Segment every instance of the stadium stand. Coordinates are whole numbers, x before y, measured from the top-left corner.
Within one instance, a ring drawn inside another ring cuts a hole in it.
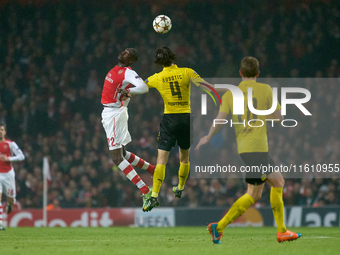
[[[203,77],[237,77],[240,60],[247,55],[254,55],[260,60],[262,77],[306,77],[335,78],[340,76],[340,1],[333,1],[296,3],[292,1],[266,1],[267,5],[257,5],[257,1],[216,1],[213,7],[202,1],[169,1],[169,5],[182,5],[166,14],[177,20],[168,36],[158,38],[151,25],[145,21],[164,11],[151,1],[147,4],[134,0],[135,9],[128,8],[131,1],[108,2],[107,9],[90,1],[52,1],[23,7],[13,1],[0,7],[1,22],[0,27],[0,122],[7,123],[8,137],[16,141],[27,157],[24,163],[14,163],[17,185],[17,199],[23,208],[42,208],[42,157],[49,156],[53,179],[49,191],[49,204],[59,204],[61,208],[142,206],[142,200],[139,193],[109,159],[106,137],[101,124],[101,90],[106,73],[116,64],[118,53],[126,47],[136,47],[141,54],[140,61],[133,66],[143,79],[160,70],[153,63],[153,52],[160,46],[167,45],[178,54],[178,66],[190,66]],[[301,123],[301,127],[286,137],[274,131],[270,134],[272,153],[280,163],[297,163],[302,157],[311,163],[317,163],[325,159],[340,159],[340,98],[339,87],[332,90],[315,87],[316,99],[312,105],[317,114]],[[174,152],[170,157],[165,182],[160,194],[161,206],[228,206],[244,193],[245,183],[237,179],[189,179],[182,200],[174,199],[171,189],[172,185],[177,183],[178,155]],[[129,129],[133,140],[127,148],[153,164],[156,160],[158,127],[163,108],[161,98],[154,90],[145,95],[133,97],[129,105]],[[340,204],[340,179],[287,179],[284,191],[284,204],[314,206]],[[225,149],[226,160],[233,164],[237,156],[235,151]],[[303,139],[302,129],[309,127],[313,130],[313,139]],[[269,204],[269,192],[264,192],[264,196],[256,205],[261,206]],[[327,119],[333,126],[317,124],[315,120],[320,117]],[[237,12],[228,9],[228,4],[238,5]],[[281,143],[277,148],[272,145]]]

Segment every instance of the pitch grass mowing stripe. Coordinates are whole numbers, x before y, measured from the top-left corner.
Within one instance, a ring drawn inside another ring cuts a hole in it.
[[[226,228],[221,245],[212,245],[209,234],[205,227],[147,228],[112,227],[114,228],[8,228],[0,233],[0,254],[9,255],[21,255],[60,254],[64,255],[71,254],[92,255],[111,254],[142,254],[153,255],[184,254],[188,255],[213,254],[251,255],[256,254],[267,255],[313,255],[340,254],[340,228],[289,228],[293,231],[300,232],[304,235],[297,241],[286,243],[277,243],[276,238],[276,228]]]

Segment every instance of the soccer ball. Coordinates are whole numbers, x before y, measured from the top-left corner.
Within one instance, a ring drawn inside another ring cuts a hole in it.
[[[170,30],[172,26],[171,20],[168,16],[164,15],[158,15],[153,21],[153,26],[154,30],[158,33],[164,34],[170,31]]]

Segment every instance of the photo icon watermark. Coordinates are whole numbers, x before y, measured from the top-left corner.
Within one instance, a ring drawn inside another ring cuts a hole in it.
[[[239,78],[205,78],[200,87],[205,89],[196,89],[197,83],[194,79],[191,91],[191,99],[193,134],[194,139],[191,152],[191,169],[190,177],[195,178],[259,178],[264,179],[274,172],[280,172],[284,178],[340,178],[340,80],[331,78],[259,78],[255,81],[243,81]],[[197,145],[202,137],[206,136],[211,128],[217,126],[221,129],[208,142],[195,151]],[[226,118],[217,118],[220,111],[228,113]],[[277,112],[280,112],[281,118],[275,118]],[[261,157],[266,157],[265,152],[269,157],[262,160]]]

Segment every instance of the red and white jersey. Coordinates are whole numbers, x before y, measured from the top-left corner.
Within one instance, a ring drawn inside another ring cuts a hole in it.
[[[124,105],[122,99],[124,95],[118,92],[119,89],[123,89],[127,90],[131,93],[136,94],[146,93],[148,91],[148,87],[144,82],[138,75],[138,74],[129,67],[122,67],[116,66],[110,70],[105,79],[102,94],[101,103],[106,106],[115,107],[119,108]]]
[[[23,153],[16,143],[14,141],[8,140],[4,140],[4,141],[0,143],[0,154],[4,154],[5,155],[9,158],[10,162],[4,162],[0,160],[0,173],[5,173],[9,172],[12,168],[11,162],[16,161],[21,161],[25,159],[25,157]]]

